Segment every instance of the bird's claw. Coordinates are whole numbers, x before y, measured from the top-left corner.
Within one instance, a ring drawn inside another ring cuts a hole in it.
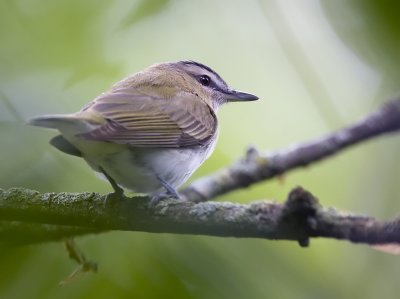
[[[175,194],[171,194],[170,192],[163,192],[152,196],[148,205],[148,207],[152,209],[162,201],[169,199],[181,199],[181,197],[175,191]]]
[[[123,192],[114,192],[107,194],[104,203],[105,208],[112,208],[116,206],[119,203],[125,200],[125,197]]]

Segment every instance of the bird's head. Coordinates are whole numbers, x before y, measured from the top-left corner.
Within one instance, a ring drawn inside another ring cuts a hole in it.
[[[170,62],[153,65],[142,72],[141,73],[142,78],[144,78],[154,86],[160,86],[167,89],[172,88],[175,90],[183,90],[197,95],[205,101],[215,110],[221,105],[228,102],[249,101],[254,101],[258,99],[257,96],[247,93],[238,91],[231,89],[221,77],[213,70],[207,66],[197,62],[191,61],[180,61],[176,62]]]

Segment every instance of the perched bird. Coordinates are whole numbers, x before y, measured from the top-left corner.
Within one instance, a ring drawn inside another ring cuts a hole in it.
[[[83,158],[93,170],[105,176],[112,185],[115,195],[123,196],[123,187],[135,192],[149,194],[156,200],[165,197],[179,197],[176,189],[186,181],[192,174],[211,154],[215,146],[218,134],[218,121],[215,113],[222,104],[229,102],[258,100],[256,96],[231,89],[217,73],[205,65],[192,61],[180,61],[156,64],[126,78],[112,86],[110,90],[101,94],[78,112],[70,114],[60,114],[40,116],[32,119],[28,122],[36,126],[57,129],[61,134],[51,139],[50,143],[62,152]]]

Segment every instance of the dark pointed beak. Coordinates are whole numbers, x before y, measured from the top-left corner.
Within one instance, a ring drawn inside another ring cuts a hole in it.
[[[248,93],[232,90],[229,91],[223,93],[225,94],[225,99],[229,102],[250,101],[254,101],[260,99],[256,96]]]

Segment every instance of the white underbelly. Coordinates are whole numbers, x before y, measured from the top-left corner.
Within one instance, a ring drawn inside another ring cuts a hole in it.
[[[192,174],[206,159],[209,151],[205,148],[189,149],[131,149],[127,148],[109,155],[104,159],[95,161],[89,158],[85,158],[94,169],[98,171],[98,166],[100,166],[120,185],[132,191],[142,193],[157,193],[165,191],[163,186],[159,179],[160,178],[165,181],[175,189],[182,185]]]
[[[69,141],[77,147],[82,153],[84,158],[87,162],[96,172],[100,173],[100,167],[119,185],[134,192],[150,194],[155,193],[164,192],[165,189],[159,179],[160,178],[165,181],[172,187],[176,189],[184,183],[211,154],[215,146],[217,138],[217,133],[211,142],[208,146],[180,149],[129,148],[128,146],[109,143],[79,140],[79,142],[74,138],[69,138]]]

